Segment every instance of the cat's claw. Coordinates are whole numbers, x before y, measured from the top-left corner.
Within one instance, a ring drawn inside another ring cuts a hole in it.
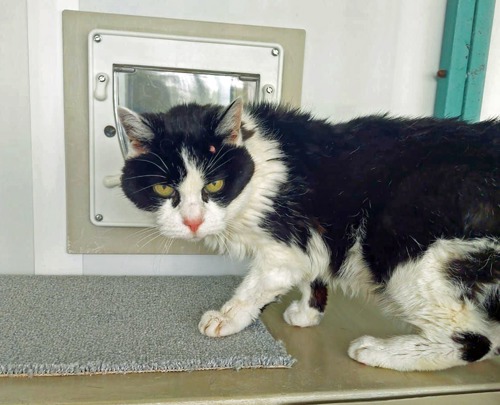
[[[285,321],[289,324],[293,326],[306,327],[315,326],[319,324],[322,318],[323,314],[314,308],[307,306],[301,305],[300,301],[293,301],[286,310],[283,315]]]
[[[230,335],[238,332],[243,328],[236,322],[234,318],[227,315],[219,311],[212,310],[206,312],[202,317],[198,325],[199,331],[203,334],[210,337],[220,337]]]

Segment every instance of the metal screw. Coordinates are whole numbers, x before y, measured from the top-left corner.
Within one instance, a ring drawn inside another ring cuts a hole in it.
[[[101,83],[106,81],[106,76],[101,74],[101,75],[98,76],[98,81],[101,82]]]
[[[103,220],[103,216],[100,214],[96,214],[95,216],[95,220],[99,222],[101,222]]]
[[[274,88],[271,86],[269,85],[265,87],[265,92],[269,94],[272,94],[274,92]]]
[[[273,56],[278,56],[280,52],[279,49],[275,48],[273,48],[271,53],[272,53]]]
[[[109,125],[104,128],[104,134],[108,137],[110,138],[115,136],[116,135],[116,131],[115,127]]]
[[[98,43],[101,42],[102,39],[100,35],[99,34],[95,34],[97,35],[93,35],[95,36],[93,37],[94,41]]]

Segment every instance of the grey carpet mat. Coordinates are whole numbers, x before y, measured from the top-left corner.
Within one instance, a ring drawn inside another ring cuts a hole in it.
[[[290,367],[294,360],[289,356],[281,343],[274,340],[260,320],[239,334],[217,339],[202,336],[196,327],[204,311],[218,308],[229,298],[241,278],[235,276],[213,277],[104,277],[72,276],[0,276],[0,375],[39,375],[182,371],[234,368]]]

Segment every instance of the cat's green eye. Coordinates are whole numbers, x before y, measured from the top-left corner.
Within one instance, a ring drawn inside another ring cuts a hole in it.
[[[223,188],[224,184],[224,181],[221,179],[209,183],[205,186],[205,190],[209,193],[215,193],[219,191]]]
[[[173,195],[174,191],[175,191],[173,187],[167,185],[161,184],[155,184],[153,187],[154,192],[161,197],[166,198],[167,198]]]

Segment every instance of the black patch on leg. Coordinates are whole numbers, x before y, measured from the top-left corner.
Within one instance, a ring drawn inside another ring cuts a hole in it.
[[[326,284],[322,281],[316,278],[311,284],[311,296],[309,302],[309,307],[317,309],[320,313],[324,312],[327,302],[328,290]]]
[[[470,362],[474,362],[479,360],[483,357],[489,352],[491,348],[491,344],[490,340],[486,337],[482,335],[470,332],[463,332],[452,335],[452,340],[462,346],[461,351],[462,353],[461,358],[465,361]]]
[[[492,248],[473,253],[465,257],[451,261],[449,265],[449,274],[452,279],[456,280],[468,285],[476,283],[495,283],[500,277],[500,254]]]
[[[486,296],[484,300],[481,304],[487,314],[489,319],[495,321],[500,322],[500,286],[496,286],[498,287],[492,289]]]

